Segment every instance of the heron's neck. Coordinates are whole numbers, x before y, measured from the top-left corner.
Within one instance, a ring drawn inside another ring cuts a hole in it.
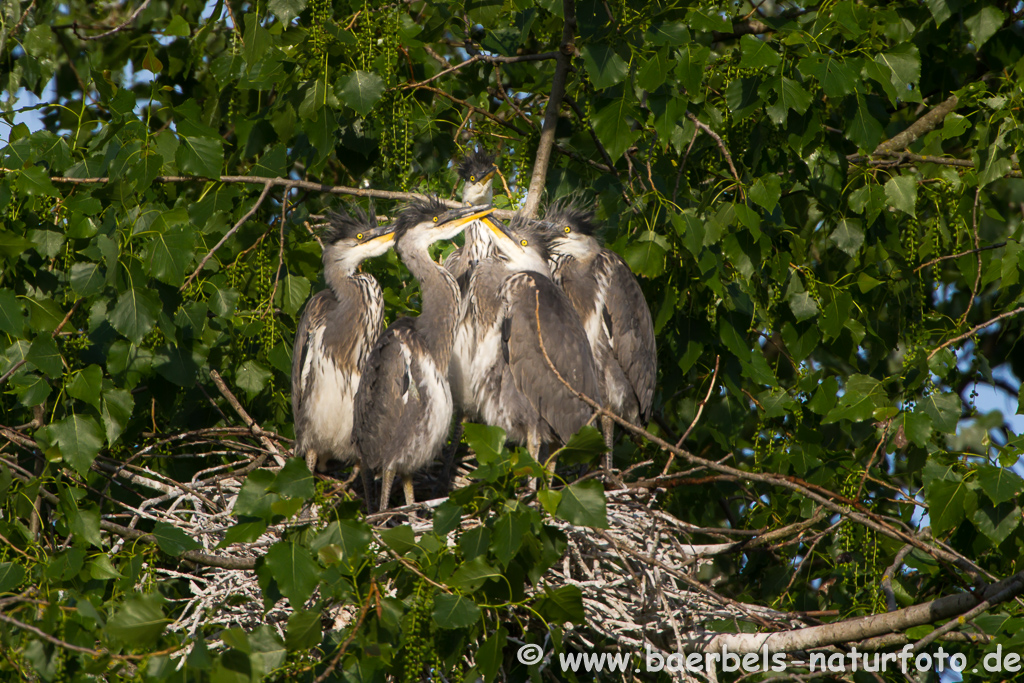
[[[422,312],[416,319],[416,328],[423,338],[441,375],[447,374],[460,304],[460,297],[457,282],[444,268],[436,264],[422,246],[414,245],[404,247],[401,243],[396,247],[403,261],[420,284],[422,295]]]

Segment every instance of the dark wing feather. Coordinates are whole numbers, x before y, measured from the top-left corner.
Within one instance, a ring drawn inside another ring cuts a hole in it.
[[[596,267],[605,269],[608,275],[609,289],[604,299],[604,308],[611,321],[612,351],[636,395],[642,423],[649,422],[657,371],[657,353],[651,314],[638,282],[626,263],[614,252],[606,250],[598,258]]]
[[[406,359],[410,352],[412,318],[400,318],[381,335],[366,361],[355,402],[355,409],[353,433],[356,444],[364,463],[372,469],[379,470],[388,465],[389,457],[403,453],[403,445],[407,430],[401,429],[406,421],[406,413],[417,401],[407,395],[413,380],[409,375],[410,369]]]
[[[296,333],[293,348],[293,358],[291,378],[293,417],[296,434],[300,433],[304,426],[303,407],[312,385],[308,377],[306,382],[302,382],[302,370],[311,351],[311,346],[316,329],[323,326],[329,310],[338,304],[332,290],[324,290],[310,298],[303,311]]]
[[[545,350],[556,370],[572,387],[600,403],[601,399],[594,359],[584,329],[575,310],[562,292],[545,276],[531,271],[509,277],[502,289],[506,304],[507,341],[510,371],[517,388],[532,404],[558,437],[564,442],[590,419],[593,410],[569,390],[552,371],[541,350],[538,334],[538,320]]]

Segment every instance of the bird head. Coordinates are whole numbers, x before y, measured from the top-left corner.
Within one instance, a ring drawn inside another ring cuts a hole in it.
[[[385,253],[394,243],[394,225],[377,226],[373,211],[368,214],[358,207],[354,207],[351,212],[330,212],[327,216],[329,227],[323,237],[324,250],[323,255],[325,270],[332,270],[336,267],[340,267],[347,272],[352,272],[363,260]]]
[[[549,229],[540,222],[517,215],[507,224],[491,215],[481,220],[489,228],[493,236],[492,240],[497,250],[498,256],[509,264],[510,269],[518,271],[532,270],[545,274],[549,272],[547,264],[548,252]]]
[[[491,181],[497,169],[494,162],[494,157],[478,150],[471,153],[460,163],[458,172],[460,177],[464,182],[462,197],[464,203],[472,206],[490,204],[493,196]]]
[[[431,198],[426,200],[414,200],[408,203],[395,223],[395,239],[401,245],[409,245],[424,249],[434,242],[451,239],[457,235],[471,222],[490,215],[494,208],[477,206],[449,208],[436,198]]]
[[[602,247],[595,237],[598,227],[594,220],[594,213],[591,211],[571,202],[562,202],[549,207],[542,222],[549,235],[549,248],[553,256],[565,255],[581,258],[597,252]]]

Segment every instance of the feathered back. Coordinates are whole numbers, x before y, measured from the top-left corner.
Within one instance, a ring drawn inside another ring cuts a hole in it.
[[[328,227],[323,237],[325,244],[334,244],[343,239],[355,239],[358,234],[377,227],[374,208],[371,204],[369,215],[360,206],[353,206],[348,213],[343,209],[339,211],[332,211],[327,214]]]
[[[584,207],[575,200],[568,200],[560,200],[548,207],[545,213],[544,220],[555,225],[556,228],[560,229],[567,225],[574,231],[596,238],[600,227],[595,221],[594,211]]]
[[[395,237],[397,241],[412,227],[424,221],[440,216],[450,209],[435,196],[428,199],[413,199],[406,204],[395,222]]]
[[[458,172],[460,179],[466,181],[473,177],[478,180],[495,169],[495,157],[481,150],[476,150],[465,157],[459,165]]]

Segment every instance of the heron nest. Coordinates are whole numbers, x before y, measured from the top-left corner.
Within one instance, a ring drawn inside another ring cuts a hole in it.
[[[567,629],[568,644],[578,648],[613,647],[640,655],[646,646],[666,654],[704,643],[714,635],[713,622],[747,622],[772,630],[803,625],[794,615],[729,600],[715,592],[715,580],[698,580],[700,571],[714,555],[736,549],[737,541],[697,546],[688,541],[699,529],[658,509],[659,489],[631,488],[606,492],[608,529],[581,528],[548,516],[547,523],[559,528],[568,538],[568,550],[543,578],[550,589],[573,584],[582,592],[587,626]],[[126,463],[100,459],[96,465],[109,473],[111,484],[129,484],[134,491],[152,490],[153,496],[107,519],[132,530],[142,521],[169,523],[201,544],[201,552],[225,564],[251,562],[264,554],[288,528],[300,525],[324,526],[315,507],[267,530],[257,541],[218,548],[232,524],[231,510],[247,474],[259,465],[278,470],[288,455],[287,440],[259,429],[249,428],[219,428],[165,438],[141,450]],[[207,636],[210,647],[220,647],[220,630],[238,627],[247,631],[267,623],[283,637],[291,609],[284,598],[265,612],[262,592],[253,569],[212,566],[203,562],[182,562],[178,569],[152,568],[148,579],[187,580],[191,595],[180,599],[180,614],[169,628],[195,638]],[[208,458],[214,456],[233,462],[198,471],[189,482],[175,482],[146,464],[152,458]],[[406,516],[416,536],[432,531],[432,510],[445,499],[441,498],[367,517],[368,523],[380,525],[393,515]],[[324,612],[324,628],[342,629],[356,617],[358,606],[334,603]],[[416,489],[429,490],[441,474],[440,463],[422,473]],[[456,473],[456,487],[467,480],[470,472],[462,465]],[[391,559],[375,537],[381,560]],[[481,522],[467,516],[463,531]],[[448,543],[455,546],[457,530],[448,535]],[[131,539],[118,538],[113,551]],[[243,434],[259,445],[237,438]],[[675,675],[686,681],[690,676],[681,672]]]

